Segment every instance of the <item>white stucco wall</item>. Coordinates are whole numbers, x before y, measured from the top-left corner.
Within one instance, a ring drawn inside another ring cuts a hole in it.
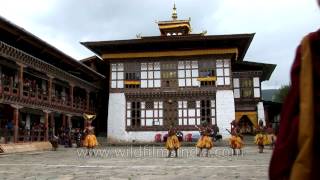
[[[264,124],[265,125],[266,125],[265,116],[264,108],[263,103],[264,102],[260,102],[257,104],[257,108],[258,120],[259,123],[259,120],[262,120]]]
[[[124,93],[111,93],[109,96],[108,115],[108,140],[113,141],[114,141],[121,138],[126,138],[125,127],[125,97]]]
[[[217,124],[219,128],[221,135],[222,133],[223,138],[229,137],[230,135],[226,130],[226,129],[230,130],[230,124],[235,118],[235,106],[234,99],[233,90],[218,90],[216,94],[216,112]]]

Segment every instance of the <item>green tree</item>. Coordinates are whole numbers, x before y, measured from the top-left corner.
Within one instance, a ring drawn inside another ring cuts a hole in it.
[[[288,94],[290,87],[290,85],[283,85],[275,94],[272,99],[274,102],[283,103],[285,99]]]

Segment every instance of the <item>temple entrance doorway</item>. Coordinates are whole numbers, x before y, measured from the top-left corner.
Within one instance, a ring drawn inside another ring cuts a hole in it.
[[[241,134],[245,134],[252,135],[254,132],[254,126],[253,124],[247,115],[243,115],[240,119],[238,123],[240,132]]]

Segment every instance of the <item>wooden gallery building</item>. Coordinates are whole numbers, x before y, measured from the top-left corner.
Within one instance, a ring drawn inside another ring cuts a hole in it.
[[[98,113],[98,109],[102,109],[99,105],[99,96],[102,92],[100,84],[105,77],[83,64],[62,52],[30,33],[1,17],[0,18],[0,131],[1,143],[39,141],[46,141],[52,133],[57,134],[61,127],[68,128],[82,128],[86,125],[81,115],[85,112],[90,113]],[[95,121],[97,127],[105,127],[107,126],[99,123],[103,121]],[[100,113],[100,119],[105,119],[104,113]]]
[[[164,135],[170,124],[175,124],[184,134],[191,133],[197,133],[195,126],[205,121],[212,125],[217,125],[224,137],[228,135],[226,129],[230,129],[230,123],[234,120],[240,124],[243,132],[253,132],[257,125],[259,120],[266,121],[263,103],[261,96],[261,82],[268,80],[276,65],[244,61],[245,55],[255,34],[209,35],[205,33],[191,34],[190,20],[178,20],[175,7],[170,21],[157,21],[161,36],[139,37],[135,39],[111,41],[83,42],[82,44],[99,56],[100,58],[93,57],[83,61],[89,66],[103,63],[107,70],[104,74],[108,80],[103,86],[108,88],[109,93],[108,102],[108,115],[107,124],[108,140],[114,142],[154,141],[155,134]],[[92,72],[92,76],[97,75]]]

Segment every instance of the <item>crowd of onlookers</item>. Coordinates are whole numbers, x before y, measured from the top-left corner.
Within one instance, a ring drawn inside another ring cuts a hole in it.
[[[27,78],[24,78],[23,83],[23,89],[26,91],[30,91],[35,92],[37,90],[38,86],[36,82],[36,80],[31,80]]]
[[[51,133],[50,140],[54,147],[55,146],[62,145],[65,147],[73,147],[74,145],[77,147],[82,147],[83,142],[85,135],[85,134],[82,129],[78,128],[73,128],[71,129],[69,128],[62,127],[55,132],[58,134],[54,135],[55,134]]]
[[[1,86],[5,86],[3,87],[4,89],[4,91],[8,91],[10,89],[8,89],[12,82],[13,89],[14,88],[18,88],[18,82],[16,81],[15,80],[13,76],[9,76],[5,74],[3,74],[0,76],[1,80],[1,83],[0,81]]]
[[[1,78],[3,85],[8,86],[6,85],[10,85],[10,83],[11,79],[12,79],[14,78],[5,74],[2,74]]]
[[[25,121],[21,121],[19,124],[18,141],[24,141],[22,142],[31,141],[42,141],[44,140],[44,136],[45,128],[44,123],[38,122],[37,124],[36,122],[32,123],[30,127],[27,127],[25,123]],[[0,131],[1,143],[6,143],[13,142],[13,136],[14,132],[13,123],[11,120],[2,120],[0,126]]]
[[[56,143],[64,146],[65,147],[71,147],[75,146],[77,147],[81,147],[85,136],[85,134],[82,129],[78,128],[68,128],[62,127],[56,130],[55,135],[53,132],[53,128],[49,126],[49,140],[52,142],[56,142]],[[45,129],[44,123],[38,122],[39,123],[33,122],[30,127],[28,127],[22,124],[20,124],[19,131],[19,141],[44,141]],[[13,142],[13,125],[12,121],[4,120],[2,120],[0,124],[0,143],[6,143]]]

